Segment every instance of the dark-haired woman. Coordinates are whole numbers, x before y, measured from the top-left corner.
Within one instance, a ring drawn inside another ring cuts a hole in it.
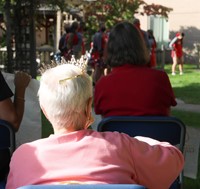
[[[170,107],[177,105],[175,98],[168,76],[164,71],[153,69],[148,67],[149,59],[149,54],[145,46],[145,42],[138,29],[129,22],[120,22],[111,30],[108,41],[106,52],[106,62],[112,69],[111,73],[101,78],[97,83],[95,87],[94,102],[94,106],[96,114],[101,114],[103,117],[125,115],[162,115],[166,116],[170,115]]]

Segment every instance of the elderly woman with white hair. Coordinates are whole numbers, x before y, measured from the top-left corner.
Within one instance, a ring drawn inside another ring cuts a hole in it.
[[[183,169],[184,161],[182,153],[175,147],[166,142],[160,142],[149,138],[141,137],[132,138],[125,134],[121,134],[117,132],[98,132],[87,128],[92,124],[92,83],[91,79],[83,70],[74,65],[64,64],[48,70],[42,75],[39,91],[39,100],[41,108],[48,119],[51,123],[54,130],[54,134],[42,139],[21,145],[14,153],[10,165],[10,171],[8,177],[6,189],[15,189],[21,186],[27,185],[46,184],[64,184],[68,183],[97,184],[133,184],[135,183],[143,185],[151,189],[167,189]],[[152,169],[154,173],[152,176]]]

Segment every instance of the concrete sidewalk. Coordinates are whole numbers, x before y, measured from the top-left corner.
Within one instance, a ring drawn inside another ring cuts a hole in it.
[[[177,103],[177,106],[173,107],[172,109],[180,110],[192,112],[200,113],[200,104],[187,104],[183,101],[179,99],[176,99]]]

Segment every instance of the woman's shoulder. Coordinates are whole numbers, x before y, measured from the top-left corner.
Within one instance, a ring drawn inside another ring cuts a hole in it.
[[[138,79],[142,78],[144,79],[148,79],[150,81],[154,81],[152,82],[159,81],[157,82],[169,80],[168,74],[163,70],[161,70],[153,68],[147,67],[149,68],[142,69],[139,71],[138,72]]]
[[[132,138],[128,135],[124,133],[121,133],[117,131],[111,131],[113,132],[109,131],[102,132],[96,131],[91,132],[94,133],[91,135],[96,136],[94,135],[99,136],[100,139],[101,137],[101,141],[103,138],[103,140],[112,142],[113,144],[122,143],[130,141]]]
[[[154,74],[166,76],[167,75],[166,71],[162,69],[152,68],[148,67],[150,68],[148,68],[149,72],[155,73]]]

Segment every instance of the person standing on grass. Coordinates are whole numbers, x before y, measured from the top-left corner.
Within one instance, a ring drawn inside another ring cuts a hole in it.
[[[133,23],[133,24],[140,32],[141,33],[146,45],[147,50],[150,52],[151,46],[149,42],[148,33],[145,31],[141,29],[141,27],[140,20],[138,18],[134,18]]]
[[[171,54],[172,60],[173,58],[172,71],[172,75],[176,75],[176,68],[177,64],[179,65],[179,69],[180,75],[183,75],[183,52],[182,47],[183,49],[183,43],[184,33],[179,32],[177,33],[176,34],[176,35],[170,43],[169,46],[171,50],[172,48]]]
[[[93,82],[95,85],[97,81],[104,75],[104,71],[106,67],[106,65],[104,61],[104,51],[107,43],[108,37],[107,33],[106,32],[106,28],[104,23],[101,23],[99,27],[99,29],[94,35],[93,39],[92,54],[92,58],[94,61],[94,69],[93,78]]]
[[[150,66],[151,68],[155,68],[157,65],[156,57],[156,53],[157,43],[153,34],[153,30],[148,30],[147,33],[148,33],[148,37],[151,49],[150,58]]]
[[[67,50],[67,44],[66,37],[68,34],[69,32],[70,34],[71,26],[69,23],[67,23],[64,28],[65,30],[65,32],[61,37],[59,41],[59,44],[58,49],[60,50],[61,56],[65,56],[64,55]]]

